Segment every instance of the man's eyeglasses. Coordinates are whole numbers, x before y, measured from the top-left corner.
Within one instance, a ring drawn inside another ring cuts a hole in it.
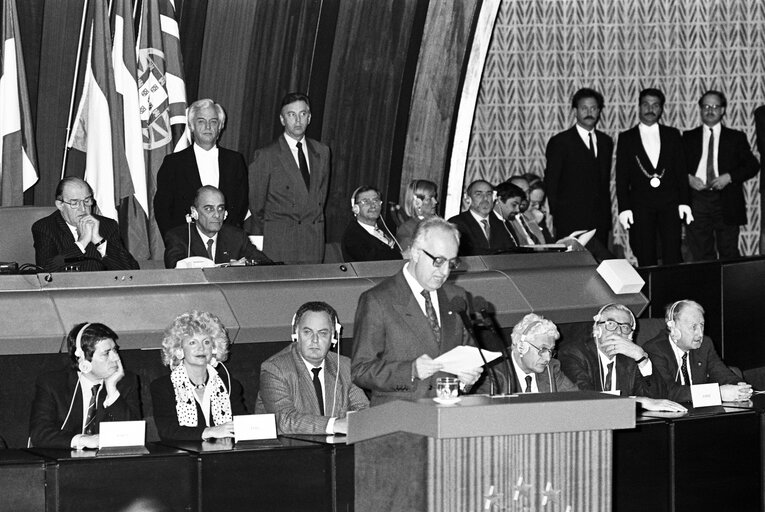
[[[723,105],[702,105],[701,108],[704,111],[715,111],[719,110],[724,107],[721,106]]]
[[[67,204],[70,208],[74,209],[78,209],[82,205],[89,207],[94,204],[94,200],[92,195],[82,199],[72,199],[68,201],[62,200],[64,199],[59,199],[60,202]]]
[[[545,354],[549,354],[551,358],[557,357],[556,356],[558,351],[554,348],[540,348],[533,344],[527,341],[525,342],[536,349],[537,349],[539,357],[543,357]]]
[[[448,263],[449,268],[451,271],[455,270],[459,267],[460,263],[460,258],[455,258],[448,260],[446,258],[434,256],[427,251],[423,249],[420,250],[430,258],[434,267],[440,268],[446,263]]]
[[[604,321],[597,322],[598,325],[604,325],[607,331],[614,332],[618,330],[624,335],[628,335],[633,332],[634,329],[630,323],[623,323],[617,322],[613,320],[606,320]]]
[[[357,201],[356,204],[367,207],[372,206],[380,206],[383,202],[379,199],[364,199]]]

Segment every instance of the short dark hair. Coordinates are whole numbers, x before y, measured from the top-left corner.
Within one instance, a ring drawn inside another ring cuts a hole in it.
[[[371,191],[377,192],[378,196],[382,197],[380,190],[373,186],[364,185],[359,187],[354,191],[352,199],[353,205],[357,204],[359,196],[363,193]]]
[[[595,99],[599,109],[603,110],[604,106],[604,98],[602,94],[590,88],[581,88],[575,92],[572,98],[572,108],[574,109],[578,108],[578,105],[580,101],[587,98],[591,98]]]
[[[76,339],[81,330],[85,328],[80,339],[80,344],[82,348],[84,357],[88,361],[92,360],[93,353],[98,342],[105,339],[111,339],[116,342],[118,337],[114,331],[104,324],[98,323],[87,323],[83,322],[74,326],[67,335],[67,346],[68,352],[73,363],[73,368],[78,369],[79,360],[75,354],[76,350]]]
[[[641,90],[639,95],[639,99],[638,103],[641,104],[645,96],[653,96],[659,98],[662,107],[664,106],[666,98],[664,94],[661,90],[654,88],[646,88]]]
[[[63,196],[63,191],[66,186],[72,184],[83,184],[87,186],[90,192],[90,195],[93,195],[92,186],[84,180],[78,177],[71,176],[61,179],[56,188],[55,193],[55,198],[58,200],[62,200]]]
[[[701,107],[704,98],[708,95],[716,95],[720,101],[721,107],[726,108],[727,106],[727,100],[726,96],[722,92],[715,90],[708,90],[702,94],[698,102],[699,107]]]
[[[479,179],[475,180],[469,184],[466,190],[466,195],[471,195],[471,190],[472,192],[473,187],[479,184],[484,183],[486,184],[493,189],[493,186],[486,180],[482,179]]]
[[[310,111],[311,106],[309,97],[306,94],[298,92],[288,92],[283,98],[281,102],[280,110],[285,106],[298,101],[302,101],[306,103]]]
[[[526,200],[526,195],[523,189],[508,180],[496,186],[497,198],[503,203],[509,199],[514,197],[518,197],[522,200]]]
[[[326,313],[330,316],[330,321],[334,324],[339,324],[339,318],[335,309],[327,303],[322,301],[311,301],[305,303],[299,307],[294,316],[293,325],[293,333],[295,333],[302,318],[307,312]]]

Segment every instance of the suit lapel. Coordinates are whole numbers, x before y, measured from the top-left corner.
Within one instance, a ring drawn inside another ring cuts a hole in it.
[[[289,176],[293,184],[293,189],[298,196],[297,201],[303,201],[307,200],[309,194],[297,163],[293,155],[290,147],[286,140],[284,135],[280,135],[279,140],[280,150],[280,159],[285,175]]]
[[[642,138],[640,133],[639,126],[634,127],[637,150],[636,155],[640,162],[647,171],[656,170],[647,154],[646,150],[643,144]],[[658,162],[659,167],[661,166],[662,156],[662,151],[660,150]],[[660,143],[662,147],[664,146],[661,131],[661,126],[660,129]]]
[[[312,377],[298,351],[297,342],[292,342],[292,361],[294,365],[294,371],[297,378],[298,390],[298,395],[302,401],[304,406],[310,409],[311,414],[320,415],[318,401],[314,387]]]
[[[66,400],[65,405],[68,409],[71,404],[71,412],[66,423],[60,430],[66,430],[80,432],[82,431],[83,415],[83,398],[79,383],[78,375],[76,371],[71,371],[67,373],[67,390],[73,390],[65,396]]]
[[[397,276],[397,281],[399,298],[393,306],[394,310],[399,314],[415,335],[414,341],[423,345],[426,353],[438,355],[440,352],[429,323],[425,315],[416,299],[403,274],[406,270],[402,269]],[[442,326],[442,333],[445,331]]]
[[[192,190],[192,197],[196,196],[196,191],[202,186],[201,179],[197,162],[192,143],[192,145],[187,149],[188,153],[184,157],[184,166],[186,170],[181,172],[187,173],[188,179],[186,181]]]
[[[319,153],[315,149],[314,144],[305,136],[303,140],[307,150],[310,175],[310,184],[309,195],[314,195],[314,193],[320,189],[322,177],[321,166],[321,161]]]
[[[483,228],[477,221],[469,211],[465,211],[466,215],[467,224],[472,234],[473,239],[477,242],[478,247],[487,248],[490,246],[486,238]]]
[[[692,381],[693,384],[701,384],[707,382],[706,375],[702,370],[705,366],[703,363],[700,349],[689,351],[688,363]]]
[[[68,225],[59,211],[58,211],[54,218],[57,226],[57,232],[60,236],[60,238],[64,251],[62,252],[67,252],[75,249],[80,250],[75,243],[75,239],[70,230]]]

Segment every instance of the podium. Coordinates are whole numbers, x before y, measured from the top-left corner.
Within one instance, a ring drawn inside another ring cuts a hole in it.
[[[355,444],[355,509],[367,511],[400,511],[457,512],[489,510],[517,511],[610,511],[612,507],[612,430],[635,427],[635,400],[588,391],[566,393],[530,394],[503,397],[463,396],[460,402],[450,406],[440,405],[429,399],[391,402],[349,415],[348,444]]]

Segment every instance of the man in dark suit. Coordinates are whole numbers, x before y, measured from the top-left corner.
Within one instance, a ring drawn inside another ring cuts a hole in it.
[[[539,315],[531,313],[524,316],[522,320],[514,326],[511,336],[512,340],[510,355],[511,362],[506,360],[494,365],[492,370],[483,373],[483,381],[478,390],[479,393],[490,393],[493,387],[494,394],[540,393],[574,391],[578,390],[577,386],[567,378],[561,370],[560,362],[554,358],[556,340],[561,337],[554,323]]]
[[[87,323],[74,326],[67,338],[68,352],[72,362],[70,369],[47,373],[38,377],[30,420],[30,440],[33,446],[44,448],[99,448],[99,424],[104,421],[120,421],[137,420],[141,418],[139,387],[136,376],[123,369],[116,344],[117,336],[109,327],[99,323]]]
[[[710,339],[704,336],[704,311],[701,305],[692,300],[680,300],[667,307],[665,317],[668,333],[662,332],[644,344],[644,349],[648,352],[657,372],[663,378],[668,390],[669,399],[679,402],[691,402],[690,385],[715,382],[720,384],[720,391],[723,401],[746,401],[753,395],[751,386],[742,381],[725,365],[716,352]]]
[[[604,247],[608,247],[608,240],[612,224],[611,218],[610,181],[613,146],[612,138],[596,129],[604,104],[603,95],[592,89],[584,88],[577,91],[572,98],[572,111],[576,119],[575,126],[552,137],[547,144],[546,153],[545,185],[557,238],[565,237],[577,230],[597,229],[595,236]]]
[[[198,190],[191,209],[191,219],[195,221],[194,228],[190,224],[175,227],[168,232],[165,238],[165,268],[175,268],[178,261],[191,256],[201,256],[212,260],[216,263],[271,263],[271,260],[251,243],[246,232],[242,229],[224,224],[227,213],[225,198],[221,191],[211,186],[203,186]],[[192,244],[189,248],[189,238]]]
[[[338,353],[328,356],[329,350],[340,342],[341,328],[335,309],[325,302],[309,302],[302,305],[295,314],[292,327],[292,344],[268,359],[261,366],[260,387],[256,404],[256,413],[275,413],[279,434],[347,434],[347,413],[369,407],[369,401],[363,391],[351,381],[350,360]]]
[[[343,235],[341,248],[344,260],[348,262],[365,261],[401,260],[402,256],[396,240],[387,229],[387,226],[379,226],[378,221],[381,215],[382,200],[379,192],[375,187],[363,186],[355,190],[351,200],[352,209],[355,219],[349,223]]]
[[[415,231],[410,260],[402,270],[361,295],[356,312],[351,374],[358,387],[371,391],[372,406],[398,399],[416,399],[435,396],[437,378],[446,375],[442,370],[444,365],[434,359],[459,345],[471,344],[467,332],[451,309],[451,303],[457,297],[464,302],[466,293],[462,288],[446,283],[450,273],[458,264],[459,230],[439,217],[431,217],[421,222]],[[480,366],[455,373],[467,390],[476,382],[482,372]]]
[[[500,219],[492,212],[494,205],[494,191],[492,186],[484,180],[476,180],[469,185],[465,193],[465,200],[469,205],[469,209],[448,220],[455,224],[460,232],[459,256],[486,255],[508,250],[517,246]]]
[[[251,234],[263,236],[263,249],[273,260],[288,263],[321,263],[324,257],[325,241],[324,210],[326,201],[330,171],[330,150],[326,145],[305,137],[305,132],[311,121],[310,100],[306,95],[299,93],[289,93],[282,100],[280,120],[285,129],[283,135],[271,144],[256,151],[249,168],[250,206],[252,213],[247,229]]]
[[[754,177],[759,169],[759,163],[753,154],[746,136],[743,132],[727,128],[721,124],[727,105],[727,99],[722,92],[712,90],[704,93],[699,100],[700,114],[703,125],[693,130],[685,132],[683,137],[689,184],[691,188],[691,203],[694,221],[686,230],[688,247],[695,261],[712,260],[718,258],[733,258],[741,256],[738,249],[739,226],[747,223],[746,206],[742,186],[745,181]]]
[[[677,129],[658,124],[663,111],[666,96],[657,89],[644,89],[639,95],[639,124],[620,134],[617,145],[616,178],[616,189],[620,222],[625,230],[629,230],[630,245],[640,266],[657,265],[658,259],[656,239],[658,234],[661,241],[661,257],[663,265],[681,262],[681,221],[684,217],[689,225],[693,220],[690,208],[686,167],[681,136]]]
[[[57,186],[55,203],[58,210],[33,224],[32,231],[34,242],[36,264],[50,272],[70,270],[85,271],[122,270],[138,269],[139,265],[123,245],[120,238],[118,225],[114,220],[91,213],[94,202],[92,190],[87,182],[75,177],[68,177],[61,180]]]
[[[765,176],[765,106],[760,106],[754,111],[756,134],[756,141],[758,152],[761,158],[760,164]],[[765,223],[761,222],[760,254],[765,254]],[[763,181],[761,178],[760,185],[761,204],[765,204],[765,188],[763,185]]]
[[[226,115],[221,106],[210,99],[202,99],[195,102],[189,107],[188,122],[193,141],[192,146],[181,151],[166,156],[157,174],[157,188],[153,202],[156,220],[163,238],[170,229],[185,223],[185,217],[198,189],[204,185],[214,186],[223,192],[228,201],[227,207],[228,215],[225,223],[241,228],[248,209],[248,186],[247,169],[244,158],[240,153],[220,147],[216,144],[226,123]]]

